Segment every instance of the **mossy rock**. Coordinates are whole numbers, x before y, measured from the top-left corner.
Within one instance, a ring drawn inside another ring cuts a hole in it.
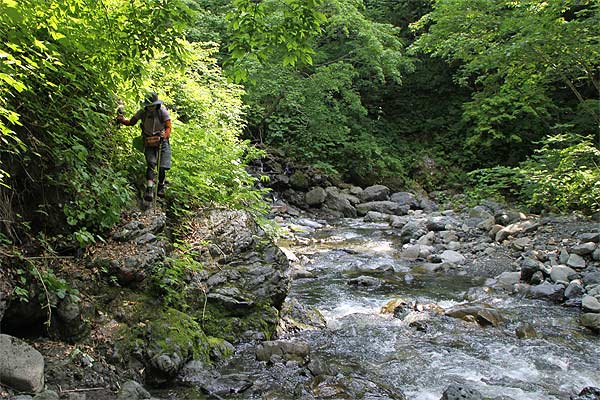
[[[279,314],[276,308],[269,306],[256,306],[256,308],[252,313],[242,316],[231,316],[229,311],[219,305],[213,304],[208,304],[203,314],[198,313],[196,317],[201,323],[202,330],[209,336],[222,338],[230,342],[235,343],[240,341],[240,339],[251,334],[262,334],[266,340],[273,337],[277,327]]]
[[[139,308],[149,312],[143,314],[146,318],[141,318],[135,326],[127,326],[122,329],[124,339],[121,344],[129,353],[135,354],[146,367],[146,381],[155,384],[163,383],[175,377],[178,372],[191,359],[209,362],[210,342],[194,318],[187,314],[172,308],[167,308],[159,310],[147,308],[140,304]]]

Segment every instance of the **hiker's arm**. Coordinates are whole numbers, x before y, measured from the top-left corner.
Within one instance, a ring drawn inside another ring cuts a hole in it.
[[[128,126],[132,126],[136,124],[138,120],[135,115],[130,119],[123,118],[125,117],[121,115],[118,116],[118,121],[122,124]]]
[[[165,128],[163,136],[162,135],[163,139],[168,139],[171,133],[171,127],[172,129],[171,121],[170,119],[165,121]]]

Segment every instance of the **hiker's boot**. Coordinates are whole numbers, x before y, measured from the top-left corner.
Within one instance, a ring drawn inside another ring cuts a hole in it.
[[[153,186],[148,186],[145,191],[144,198],[147,201],[152,201],[153,199]]]
[[[165,196],[165,185],[163,184],[159,184],[158,187],[157,196],[161,198],[164,198]]]

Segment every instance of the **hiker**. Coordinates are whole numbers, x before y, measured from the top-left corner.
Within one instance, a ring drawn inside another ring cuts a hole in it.
[[[140,120],[142,121],[141,125],[144,148],[144,152],[147,165],[146,175],[147,183],[144,199],[147,201],[152,201],[155,181],[155,168],[160,160],[158,171],[158,185],[157,196],[164,197],[165,193],[165,183],[166,171],[170,169],[171,165],[171,150],[169,142],[169,138],[171,131],[171,120],[168,112],[156,93],[152,92],[147,95],[143,104],[143,108],[136,112],[131,119],[125,119],[122,114],[117,117],[117,121],[127,126],[133,126]]]

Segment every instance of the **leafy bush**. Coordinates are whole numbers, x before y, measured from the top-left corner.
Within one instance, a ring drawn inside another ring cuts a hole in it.
[[[497,167],[477,170],[468,174],[473,186],[466,192],[475,201],[490,198],[505,200],[514,200],[529,207],[533,211],[568,212],[578,210],[591,214],[600,211],[600,151],[593,142],[593,137],[574,134],[558,134],[549,136],[540,142],[541,147],[535,151],[532,156],[517,167]]]

